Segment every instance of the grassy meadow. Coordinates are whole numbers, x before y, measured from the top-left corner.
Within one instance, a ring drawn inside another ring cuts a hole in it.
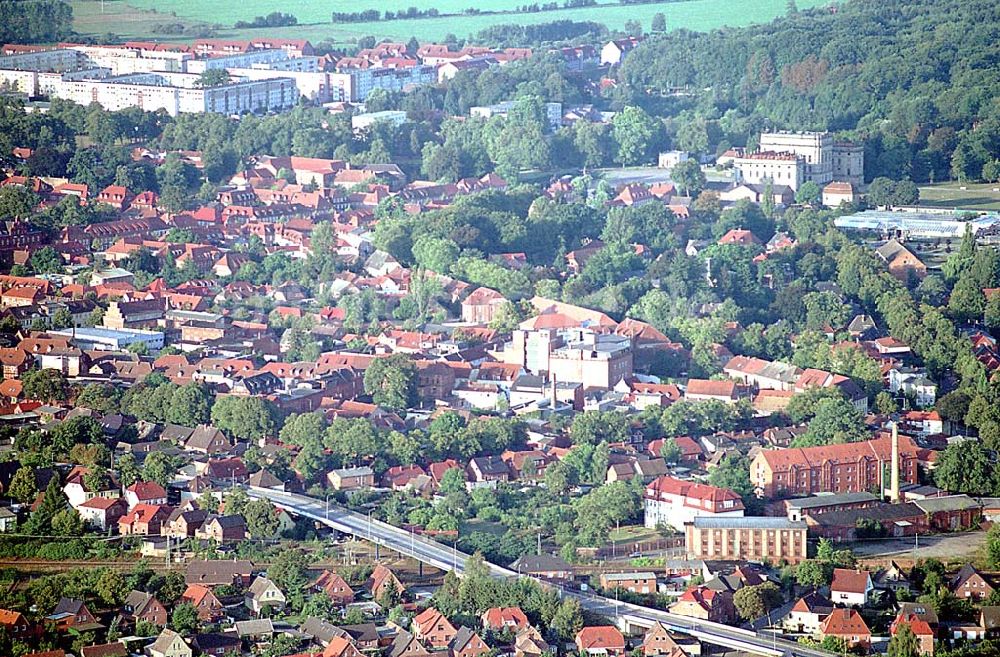
[[[293,27],[242,30],[224,29],[218,36],[226,38],[248,38],[263,32],[276,36],[347,42],[366,35],[404,40],[414,36],[421,41],[442,40],[448,33],[466,37],[492,25],[505,23],[534,24],[563,20],[600,22],[612,29],[621,29],[626,21],[639,20],[647,30],[655,13],[664,13],[669,29],[683,28],[700,31],[769,21],[785,12],[788,0],[744,0],[737,4],[729,0],[686,0],[638,5],[621,5],[612,0],[599,0],[601,6],[532,13],[513,13],[518,5],[526,4],[529,0],[406,0],[389,3],[373,0],[309,0],[293,3],[271,0],[106,0],[103,4],[98,0],[69,0],[74,10],[76,28],[81,34],[98,35],[110,32],[128,38],[155,38],[161,40],[186,40],[180,36],[155,34],[152,27],[158,23],[179,22],[187,24],[210,23],[228,27],[240,20],[246,21],[276,11],[295,14],[300,24]],[[331,12],[354,12],[366,9],[404,9],[411,6],[423,9],[435,7],[443,13],[459,12],[470,7],[486,10],[513,12],[495,15],[472,15],[354,23],[332,24]],[[829,4],[831,0],[797,0],[798,7],[805,8]]]

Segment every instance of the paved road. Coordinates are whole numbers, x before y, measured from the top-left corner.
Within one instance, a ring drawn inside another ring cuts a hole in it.
[[[275,491],[249,490],[250,498],[269,498],[273,503],[292,512],[322,522],[335,529],[392,549],[444,570],[453,570],[461,574],[469,555],[447,546],[364,515],[350,511],[338,505],[305,496]],[[560,594],[574,597],[589,611],[633,625],[648,627],[659,621],[670,629],[684,632],[710,644],[771,657],[829,657],[830,653],[722,624],[700,621],[666,612],[581,592],[560,589]],[[491,575],[498,578],[519,577],[518,573],[506,568],[488,563]]]

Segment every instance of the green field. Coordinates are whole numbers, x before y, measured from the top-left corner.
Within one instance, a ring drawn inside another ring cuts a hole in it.
[[[99,35],[110,32],[128,38],[181,39],[152,33],[154,23],[175,22],[221,24],[228,27],[240,20],[248,21],[274,11],[293,13],[299,20],[299,26],[261,30],[223,30],[219,37],[246,38],[263,34],[319,40],[348,41],[367,34],[382,38],[405,39],[415,35],[421,41],[442,40],[448,33],[466,37],[494,24],[513,23],[525,25],[567,20],[600,22],[613,29],[621,29],[628,20],[639,20],[647,30],[653,15],[659,12],[665,13],[669,29],[682,28],[703,31],[728,26],[738,26],[769,21],[785,12],[788,0],[745,0],[737,4],[729,0],[692,0],[623,6],[612,0],[599,0],[603,6],[524,14],[512,13],[484,16],[455,16],[333,25],[330,19],[332,11],[353,12],[371,8],[438,8],[442,13],[459,12],[472,6],[485,11],[512,11],[526,0],[407,0],[390,4],[373,0],[330,0],[323,2],[312,0],[291,4],[276,0],[127,0],[110,0],[104,3],[104,14],[98,0],[70,0],[76,19],[76,30],[82,34]],[[830,4],[831,0],[798,0],[798,7],[806,8]]]
[[[984,184],[950,182],[920,186],[920,205],[930,207],[996,211],[1000,211],[1000,190],[1000,184],[994,183]]]

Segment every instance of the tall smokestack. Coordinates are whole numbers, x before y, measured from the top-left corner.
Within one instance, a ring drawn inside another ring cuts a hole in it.
[[[895,422],[892,423],[891,446],[891,472],[890,499],[892,503],[898,503],[900,499],[899,454],[899,447],[898,424]]]
[[[550,374],[550,393],[551,401],[550,399],[552,413],[556,410],[557,406],[557,392],[556,377],[554,374]]]

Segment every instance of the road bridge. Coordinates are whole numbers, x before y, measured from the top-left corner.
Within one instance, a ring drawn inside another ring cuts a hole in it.
[[[365,515],[348,510],[339,505],[307,496],[272,490],[251,489],[247,492],[252,499],[266,498],[278,507],[322,523],[336,530],[390,549],[445,571],[452,570],[461,575],[469,555],[448,546]],[[614,619],[625,630],[651,627],[658,622],[664,624],[668,629],[688,634],[705,643],[733,650],[739,650],[767,657],[830,657],[832,653],[724,624],[702,621],[664,611],[618,601],[589,593],[559,588],[560,595],[576,598],[584,609]],[[487,562],[490,574],[497,578],[511,578],[524,576],[512,570]],[[543,586],[552,585],[538,579]]]

